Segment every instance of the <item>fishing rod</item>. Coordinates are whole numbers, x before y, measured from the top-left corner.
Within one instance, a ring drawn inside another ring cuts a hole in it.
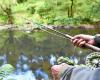
[[[100,52],[100,48],[97,47],[87,43],[85,43],[85,46],[90,49],[94,51]],[[65,34],[53,29],[47,28],[49,29],[65,37],[65,38],[72,39],[73,37],[68,34]]]
[[[28,19],[24,18],[25,20],[30,21],[34,24],[38,26],[38,28],[50,34],[52,34],[66,39],[66,38],[71,40],[73,37],[68,34],[65,34],[61,32],[51,28],[47,27],[43,25],[32,21],[33,21],[29,20]],[[100,48],[97,47],[87,43],[85,43],[85,46],[89,49],[93,50],[94,51],[100,52]],[[50,31],[47,31],[46,29],[56,32],[57,34],[52,33]],[[57,35],[58,33],[59,35]],[[60,36],[59,35],[60,35]]]

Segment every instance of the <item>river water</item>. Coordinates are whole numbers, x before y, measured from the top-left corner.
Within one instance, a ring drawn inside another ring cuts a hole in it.
[[[13,78],[15,80],[50,80],[52,76],[51,77],[50,68],[51,66],[56,64],[56,61],[58,57],[63,56],[67,56],[75,62],[75,63],[80,64],[84,64],[86,55],[93,51],[89,50],[85,50],[78,48],[74,46],[73,45],[70,41],[71,40],[61,38],[57,36],[52,35],[40,30],[33,30],[32,32],[14,31],[4,30],[6,31],[0,31],[0,51],[0,65],[8,64],[12,64],[16,69],[14,74],[11,75],[7,78]],[[89,34],[93,35],[98,34],[100,33],[100,30],[98,29],[67,29],[69,30],[61,29],[63,30],[58,30],[64,33],[67,33],[73,36],[77,34]]]

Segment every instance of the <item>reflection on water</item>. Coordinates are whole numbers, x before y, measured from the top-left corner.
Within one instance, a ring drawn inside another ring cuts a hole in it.
[[[49,78],[47,74],[40,68],[38,68],[35,72],[37,78],[40,78],[40,80],[49,80]]]
[[[6,64],[7,62],[7,57],[5,53],[4,55],[0,56],[0,65]]]
[[[70,59],[74,61],[76,65],[77,63],[78,65],[78,61],[79,61],[76,56],[70,56]]]
[[[39,64],[40,61],[45,62],[43,56],[36,56],[32,57],[32,60],[31,60],[26,56],[24,54],[20,54],[20,56],[19,56],[17,61],[16,62],[16,69],[14,73],[15,74],[13,74],[9,76],[5,79],[4,80],[10,79],[17,80],[49,80],[50,79],[48,75],[42,68],[42,66],[35,68],[37,69],[32,70],[30,67],[29,63],[32,63]],[[52,65],[54,65],[56,61],[56,55],[55,57],[52,53],[48,58],[47,56],[48,63]],[[7,54],[3,54],[5,55],[1,55],[0,58],[0,62],[2,62],[1,65],[8,63],[7,60]]]
[[[52,53],[50,56],[50,60],[49,60],[51,65],[54,65],[56,62],[56,58]]]
[[[40,57],[36,56],[34,56],[33,55],[32,60],[28,59],[28,57],[23,54],[21,54],[18,59],[16,66],[16,69],[15,74],[16,72],[15,76],[19,78],[19,80],[22,74],[22,79],[24,75],[25,76],[27,77],[24,77],[24,80],[49,80],[48,74],[42,70],[41,66],[42,67],[41,65],[40,69],[38,66],[32,73],[32,70],[30,68],[29,63],[33,63],[38,64],[40,63],[40,61],[44,62],[44,60],[43,56],[38,56]],[[52,60],[53,63],[53,60],[51,58],[53,57],[51,56],[55,57],[52,55],[51,54],[50,61]]]
[[[4,80],[10,79],[17,80],[50,80],[50,76],[44,71],[42,67],[44,66],[39,66],[33,70],[31,69],[30,64],[34,63],[38,65],[42,63],[39,62],[42,61],[44,63],[46,59],[50,65],[52,65],[56,64],[56,58],[58,57],[54,56],[56,55],[50,54],[51,55],[47,57],[39,56],[33,56],[32,59],[30,59],[22,53],[21,53],[16,62],[16,67],[15,65],[16,69],[15,72],[13,72],[15,73],[9,76],[5,79]],[[0,58],[0,62],[2,62],[1,65],[8,63],[7,60],[7,54],[3,54],[5,55],[1,55]],[[78,63],[78,59],[74,56],[71,56],[70,59],[71,59],[77,63]]]
[[[37,80],[33,72],[31,71],[33,70],[29,70],[25,72],[20,72],[20,74],[13,73],[15,74],[10,75],[5,79],[4,80],[10,79],[15,80]]]

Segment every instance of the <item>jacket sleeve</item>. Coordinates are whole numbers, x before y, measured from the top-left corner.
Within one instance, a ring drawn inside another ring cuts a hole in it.
[[[96,35],[94,39],[95,43],[95,46],[100,47],[100,34],[98,35]]]
[[[98,69],[93,70],[89,68],[86,68],[86,67],[78,67],[78,68],[73,68],[72,72],[69,72],[69,73],[67,71],[65,73],[67,72],[68,73],[66,76],[66,77],[63,76],[61,79],[61,80],[100,80],[100,68],[97,68]],[[68,76],[70,76],[70,78]],[[69,74],[69,75],[68,74]]]

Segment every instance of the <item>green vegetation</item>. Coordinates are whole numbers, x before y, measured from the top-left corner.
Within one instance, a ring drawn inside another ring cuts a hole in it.
[[[4,80],[4,78],[5,78],[14,72],[14,67],[13,66],[9,64],[6,64],[0,67],[0,80]]]
[[[58,64],[65,63],[66,63],[70,65],[75,65],[75,62],[70,59],[67,57],[63,58],[65,57],[62,56],[58,58],[57,61]]]
[[[35,21],[43,24],[62,25],[74,25],[85,24],[89,23],[89,24],[100,21],[100,5],[99,7],[100,3],[100,0],[66,0],[68,1],[64,0],[0,0],[0,23],[3,24],[22,24],[26,22],[26,20],[21,17],[23,17],[34,20]]]

